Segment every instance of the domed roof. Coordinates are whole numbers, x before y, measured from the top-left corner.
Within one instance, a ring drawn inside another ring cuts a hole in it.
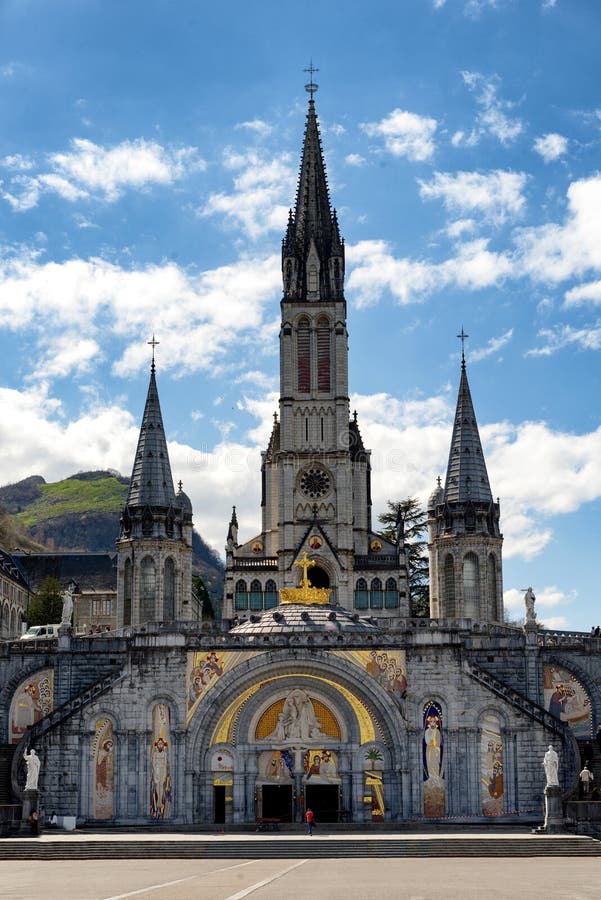
[[[192,504],[190,499],[187,494],[183,492],[182,488],[182,484],[180,481],[178,493],[176,495],[176,505],[184,511],[184,512],[192,514]]]
[[[249,619],[231,628],[229,633],[246,635],[259,634],[282,634],[298,632],[311,633],[327,632],[332,633],[372,633],[377,631],[378,627],[372,620],[360,617],[340,607],[329,604],[325,605],[286,604],[260,614],[251,615]]]
[[[437,486],[431,494],[428,501],[428,509],[433,508],[440,504],[444,501],[444,491],[441,485],[440,476],[437,481]]]

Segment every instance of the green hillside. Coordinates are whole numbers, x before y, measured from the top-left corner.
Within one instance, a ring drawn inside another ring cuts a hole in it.
[[[114,476],[103,473],[103,477],[92,480],[84,480],[75,476],[56,483],[47,483],[39,486],[40,495],[24,509],[13,516],[19,528],[28,528],[41,522],[72,514],[85,516],[91,513],[112,512],[117,515],[124,504],[127,496],[128,486]]]

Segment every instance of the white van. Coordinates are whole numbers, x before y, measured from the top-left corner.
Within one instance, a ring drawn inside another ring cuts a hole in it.
[[[30,627],[20,638],[20,640],[26,640],[49,639],[58,638],[58,631],[60,627],[60,624],[51,624],[49,625],[39,625]]]

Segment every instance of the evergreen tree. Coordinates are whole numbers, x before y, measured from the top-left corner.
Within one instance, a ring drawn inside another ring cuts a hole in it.
[[[407,560],[411,615],[418,617],[429,617],[429,561],[427,547],[427,512],[422,509],[418,500],[410,497],[403,500],[387,502],[388,510],[379,516],[379,522],[383,527],[381,533],[388,540],[397,545],[404,538]]]
[[[30,599],[28,617],[28,626],[60,623],[62,614],[62,595],[65,589],[55,577],[47,576]]]
[[[213,620],[215,615],[211,598],[201,576],[197,575],[192,577],[192,586],[194,592],[202,604],[202,611],[203,619],[208,620]]]

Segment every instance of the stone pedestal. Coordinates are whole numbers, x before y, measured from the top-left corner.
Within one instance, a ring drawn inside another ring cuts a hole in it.
[[[39,799],[39,794],[38,790],[25,790],[23,794],[22,816],[19,831],[20,834],[27,835],[34,835],[28,822],[28,819],[33,810],[38,810],[39,814],[39,807],[38,803]]]
[[[551,786],[547,785],[545,788],[545,814],[544,829],[546,833],[558,833],[564,830],[564,821],[562,805],[562,789],[558,786]]]

